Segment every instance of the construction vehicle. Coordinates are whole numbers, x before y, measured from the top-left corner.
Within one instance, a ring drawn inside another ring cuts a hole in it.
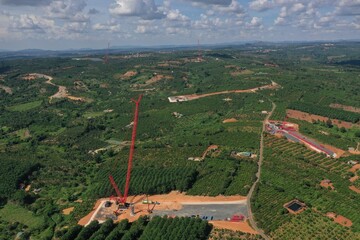
[[[148,213],[152,213],[156,205],[160,205],[160,203],[156,201],[155,202],[151,200],[148,200],[148,196],[147,199],[142,201],[143,204],[147,204],[148,206],[148,210],[147,208]],[[153,205],[151,209],[150,206],[150,205]]]
[[[245,217],[246,216],[239,214],[241,215],[233,215],[230,220],[232,222],[237,222],[244,221]]]

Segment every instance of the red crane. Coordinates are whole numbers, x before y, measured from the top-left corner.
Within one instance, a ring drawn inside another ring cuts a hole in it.
[[[132,133],[132,136],[130,150],[128,161],[128,165],[126,179],[124,194],[124,196],[123,197],[112,175],[110,173],[109,178],[110,182],[115,191],[117,195],[117,197],[116,201],[125,205],[126,205],[126,200],[127,200],[130,183],[131,175],[132,162],[134,153],[135,146],[136,134],[138,122],[139,108],[140,102],[142,98],[142,94],[141,96],[140,94],[137,100],[131,99],[135,104],[136,105],[135,110]]]

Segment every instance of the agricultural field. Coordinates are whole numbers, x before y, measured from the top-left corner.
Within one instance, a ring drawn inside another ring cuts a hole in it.
[[[326,47],[319,43],[310,48],[308,44],[252,44],[204,50],[203,61],[196,62],[198,51],[179,49],[170,52],[150,51],[139,55],[128,53],[112,54],[108,63],[90,60],[103,57],[95,53],[80,60],[64,57],[0,59],[1,86],[12,89],[11,94],[0,87],[0,238],[13,239],[22,230],[25,238],[38,239],[156,239],[164,234],[170,238],[186,232],[188,239],[221,239],[221,237],[247,239],[261,239],[261,235],[249,235],[218,229],[210,235],[211,226],[197,218],[154,218],[150,221],[143,219],[133,223],[124,222],[114,225],[109,222],[101,225],[94,223],[84,228],[75,224],[91,211],[96,200],[116,194],[107,178],[111,174],[122,191],[125,181],[135,104],[130,100],[142,95],[129,195],[168,193],[175,190],[198,196],[238,195],[247,196],[256,179],[261,144],[262,124],[274,104],[275,110],[270,119],[290,121],[299,124],[300,132],[323,143],[338,147],[346,152],[340,159],[332,159],[286,140],[265,134],[262,173],[251,199],[251,207],[257,226],[273,239],[286,239],[297,234],[294,229],[301,226],[305,235],[325,239],[332,233],[357,238],[360,231],[359,194],[349,189],[351,176],[349,161],[360,161],[359,156],[348,152],[349,147],[355,149],[360,141],[359,113],[332,107],[336,104],[360,108],[359,68],[353,61],[360,55],[360,44],[348,42]],[[326,121],[309,122],[286,117],[289,109],[296,110],[354,124],[352,128],[343,128]],[[168,97],[195,94],[199,95],[232,90],[254,89],[258,90],[238,93],[230,92],[183,102],[170,103]],[[296,198],[307,204],[307,210],[293,217],[282,205]],[[323,215],[334,212],[352,220],[352,227],[343,227]],[[319,183],[326,178],[331,180],[336,190],[323,189]],[[254,157],[233,157],[232,152],[250,152]],[[200,162],[193,159],[202,157],[207,147],[217,145],[217,150],[208,152]],[[256,89],[273,82],[278,86],[271,89]],[[74,206],[74,211],[65,216],[61,211]],[[345,55],[330,61],[328,56]],[[25,78],[32,73],[37,73],[34,78]],[[310,222],[317,223],[308,229]],[[359,186],[359,179],[352,184]],[[313,233],[322,228],[318,235]]]

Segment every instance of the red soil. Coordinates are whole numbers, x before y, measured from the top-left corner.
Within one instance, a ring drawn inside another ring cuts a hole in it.
[[[173,191],[168,194],[156,195],[148,196],[144,195],[130,196],[128,197],[128,201],[134,203],[134,212],[137,214],[134,216],[130,216],[130,211],[128,210],[125,211],[118,217],[117,221],[127,218],[131,222],[137,220],[140,216],[145,215],[150,215],[147,211],[148,205],[146,204],[142,204],[142,200],[147,200],[160,203],[160,205],[156,205],[155,208],[157,210],[178,210],[182,208],[182,203],[194,204],[208,202],[215,202],[219,203],[224,202],[245,201],[247,197],[237,195],[231,196],[223,196],[221,195],[216,197],[200,196],[192,196],[186,195],[177,191]],[[102,202],[109,199],[104,198],[97,200],[95,205],[92,212],[91,212],[79,221],[78,224],[82,225],[86,225],[90,220],[93,215]],[[115,207],[115,204],[112,205]]]
[[[352,177],[348,180],[351,182],[355,182],[358,178],[359,180],[359,176],[355,176],[353,177]]]
[[[350,227],[351,227],[353,223],[352,222],[351,220],[345,217],[332,212],[328,212],[326,215],[326,216],[335,220],[333,221],[343,226]]]
[[[347,111],[358,113],[360,113],[360,108],[352,107],[353,106],[348,106],[340,104],[336,104],[332,103],[331,105],[330,103],[330,107],[340,109]]]
[[[315,115],[311,114],[296,110],[288,109],[286,111],[288,117],[291,118],[297,119],[309,122],[317,121],[317,120],[326,122],[329,118],[317,115]],[[348,122],[342,121],[335,119],[331,119],[332,123],[335,125],[339,127],[343,127],[349,129],[354,126],[360,126],[360,124],[359,123],[355,124]]]
[[[223,120],[223,123],[229,123],[238,122],[238,120],[234,118],[229,118],[231,119],[227,119]]]
[[[360,169],[360,164],[356,164],[348,171],[355,173],[356,171]]]
[[[332,182],[328,183],[326,180],[322,180],[320,183],[320,187],[321,186],[327,189],[329,186],[333,191],[335,189]]]
[[[359,189],[354,186],[350,186],[349,189],[357,193],[360,193],[360,189]]]

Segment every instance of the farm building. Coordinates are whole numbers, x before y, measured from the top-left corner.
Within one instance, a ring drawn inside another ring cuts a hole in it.
[[[173,97],[168,97],[169,102],[172,103],[181,102],[188,101],[188,98],[185,96],[171,96]]]

